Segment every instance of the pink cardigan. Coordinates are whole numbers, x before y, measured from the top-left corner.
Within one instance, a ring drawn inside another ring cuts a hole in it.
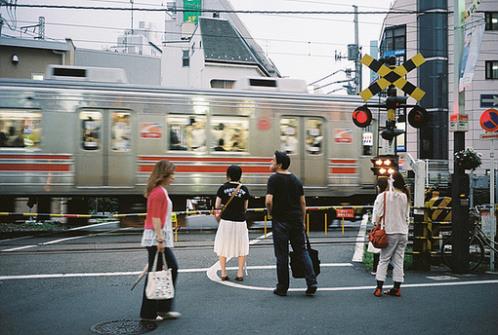
[[[166,198],[167,191],[166,193],[161,186],[155,186],[150,193],[147,198],[147,213],[144,225],[144,229],[154,229],[152,221],[152,217],[160,218],[161,222],[161,228],[164,227],[168,209],[168,202]]]

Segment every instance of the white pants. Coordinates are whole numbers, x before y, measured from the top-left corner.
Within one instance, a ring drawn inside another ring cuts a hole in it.
[[[381,281],[385,281],[388,267],[389,263],[391,263],[393,267],[393,281],[402,283],[404,280],[404,272],[403,268],[405,251],[407,244],[408,240],[408,236],[404,234],[388,234],[388,247],[381,249],[379,262],[376,273],[376,280]]]

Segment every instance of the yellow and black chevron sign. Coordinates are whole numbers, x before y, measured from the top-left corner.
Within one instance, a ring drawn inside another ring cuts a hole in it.
[[[451,207],[450,209],[452,198],[450,197],[434,197],[425,202],[425,207],[430,208],[430,221],[435,222],[450,222],[452,218],[451,213]]]
[[[392,69],[367,54],[363,56],[361,62],[372,70],[379,74],[380,78],[370,85],[367,89],[363,90],[360,94],[364,101],[368,101],[370,98],[383,90],[391,84],[393,84],[411,96],[417,101],[421,100],[425,93],[424,91],[407,81],[404,77],[407,73],[423,64],[425,59],[422,54],[418,53],[403,64]]]

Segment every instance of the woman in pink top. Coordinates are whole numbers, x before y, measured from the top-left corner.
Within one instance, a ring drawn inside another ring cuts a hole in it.
[[[171,219],[171,215],[173,208],[172,203],[165,188],[174,181],[175,165],[167,160],[162,160],[157,162],[149,178],[146,190],[144,194],[147,199],[147,215],[145,221],[141,245],[147,249],[148,255],[148,271],[152,271],[153,263],[157,252],[164,252],[168,267],[172,269],[172,274],[174,285],[176,282],[178,267],[177,262],[172,250],[173,246],[173,233]],[[146,278],[143,296],[143,300],[140,315],[142,319],[158,321],[165,319],[175,319],[179,317],[180,313],[172,311],[173,299],[163,300],[151,300],[146,298],[145,289],[147,282]],[[158,269],[163,269],[163,264],[162,257],[158,257],[157,265]]]

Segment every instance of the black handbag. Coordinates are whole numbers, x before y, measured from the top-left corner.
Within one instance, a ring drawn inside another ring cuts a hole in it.
[[[290,263],[292,275],[295,278],[305,278],[305,269],[304,264],[301,259],[297,259],[295,252],[291,251],[289,254],[290,258]],[[306,238],[306,249],[311,259],[315,276],[318,276],[320,272],[320,265],[319,254],[317,250],[311,248],[310,242],[307,234],[305,234]]]

